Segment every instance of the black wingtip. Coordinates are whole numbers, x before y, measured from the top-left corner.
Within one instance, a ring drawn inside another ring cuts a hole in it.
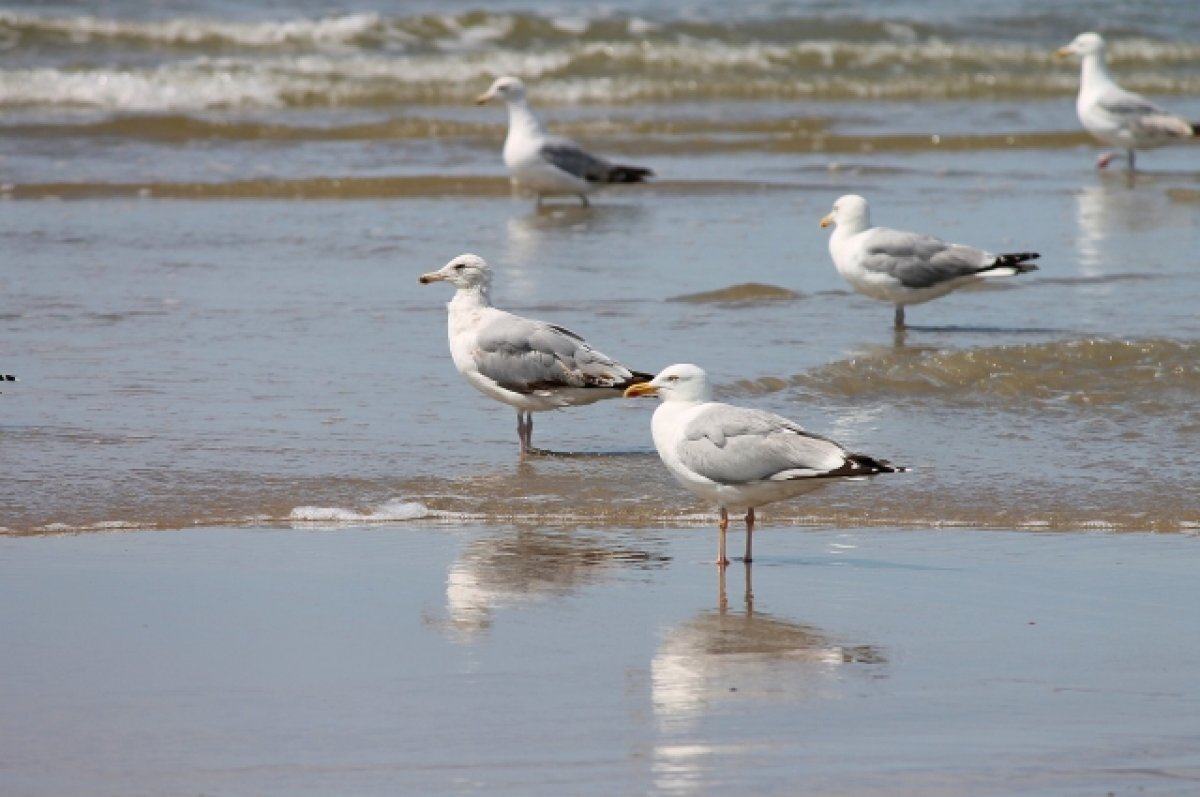
[[[614,165],[608,175],[608,182],[613,183],[634,183],[643,182],[648,178],[654,176],[654,172],[648,168],[632,166]]]
[[[991,269],[1004,268],[1013,268],[1019,273],[1023,273],[1038,270],[1038,266],[1028,261],[1040,258],[1040,253],[1034,252],[1021,252],[1017,253],[1006,253],[998,255],[994,264],[990,267]]]
[[[907,472],[909,468],[896,465],[887,460],[874,458],[868,455],[852,454],[847,457],[847,468],[856,475],[870,475],[882,473],[896,473]]]
[[[619,389],[624,390],[633,385],[647,383],[654,379],[654,375],[642,372],[635,371],[631,371],[632,376],[624,382],[613,386]]]

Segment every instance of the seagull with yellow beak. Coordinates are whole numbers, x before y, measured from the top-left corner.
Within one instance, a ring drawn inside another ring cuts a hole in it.
[[[751,562],[756,507],[805,494],[834,482],[906,470],[885,460],[850,452],[833,440],[811,433],[784,417],[763,411],[713,401],[706,371],[694,364],[673,364],[646,383],[635,384],[624,391],[625,397],[658,396],[662,402],[653,415],[651,427],[655,446],[667,470],[684,488],[719,507],[718,565],[727,566],[726,539],[730,510],[745,511],[746,535],[744,562]]]

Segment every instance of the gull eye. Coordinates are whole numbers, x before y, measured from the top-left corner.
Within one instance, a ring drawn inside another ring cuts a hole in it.
[[[456,264],[454,268],[455,268],[456,271],[461,271],[465,268],[465,264],[459,263],[461,264]]]
[[[670,382],[678,382],[680,378],[676,375],[671,375],[667,377],[667,381]]]

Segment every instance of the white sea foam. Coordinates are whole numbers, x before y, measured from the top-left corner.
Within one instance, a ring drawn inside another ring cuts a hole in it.
[[[248,74],[219,69],[201,69],[193,64],[174,64],[149,70],[98,69],[67,71],[46,68],[0,71],[0,107],[54,106],[149,111],[177,109],[192,110],[249,106],[258,107],[277,107],[283,104],[280,83],[260,74]]]
[[[328,524],[338,525],[381,524],[427,519],[457,519],[466,516],[430,509],[424,503],[397,498],[387,501],[372,509],[360,511],[338,507],[300,506],[291,510],[288,519],[295,523]]]
[[[158,21],[142,21],[88,16],[58,17],[11,12],[0,12],[0,26],[22,30],[31,30],[68,37],[77,44],[106,39],[141,39],[152,42],[179,45],[196,45],[217,42],[252,47],[280,46],[285,44],[340,45],[348,44],[381,27],[382,23],[380,16],[373,13],[359,13],[315,19],[304,18],[278,21],[232,22],[198,18],[181,18]]]

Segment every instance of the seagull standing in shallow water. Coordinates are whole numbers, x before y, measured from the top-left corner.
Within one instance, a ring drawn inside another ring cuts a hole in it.
[[[800,425],[772,413],[713,401],[706,371],[692,364],[678,364],[667,367],[651,381],[626,388],[625,397],[656,395],[663,400],[652,417],[652,438],[662,461],[674,478],[697,496],[718,504],[720,515],[717,565],[727,566],[726,541],[729,509],[744,510],[747,529],[744,562],[751,562],[755,507],[807,493],[836,480],[857,479],[877,474],[905,471],[887,461],[849,452],[835,441],[804,431]]]
[[[844,195],[835,202],[831,212],[820,220],[820,227],[837,226],[828,243],[832,258],[838,271],[856,291],[866,296],[895,305],[895,328],[905,327],[905,305],[922,303],[945,295],[956,289],[985,278],[1010,276],[1036,270],[1037,266],[1028,262],[1041,256],[1034,252],[996,254],[969,246],[948,243],[932,236],[871,226],[867,201],[859,195]]]
[[[452,357],[458,371],[483,394],[516,408],[521,457],[532,453],[533,412],[590,404],[603,399],[620,397],[625,388],[651,378],[650,374],[634,372],[588,345],[582,338],[566,328],[518,316],[492,307],[489,295],[493,272],[484,259],[473,254],[462,254],[440,269],[420,276],[421,285],[445,280],[458,289],[448,305],[448,334]]]
[[[642,182],[654,173],[648,168],[613,164],[586,151],[575,142],[567,138],[550,135],[528,105],[525,86],[517,77],[505,76],[496,79],[488,91],[477,98],[477,104],[484,104],[499,96],[508,104],[509,126],[502,156],[513,180],[520,186],[536,194],[538,206],[544,196],[577,195],[584,206],[588,206],[587,194],[603,184]]]
[[[1110,75],[1106,61],[1106,44],[1101,36],[1092,32],[1080,33],[1072,42],[1056,51],[1058,58],[1076,54],[1082,58],[1080,90],[1077,98],[1076,107],[1081,124],[1092,135],[1108,145],[1124,149],[1129,172],[1135,169],[1135,151],[1186,142],[1200,136],[1200,126],[1167,112],[1141,95],[1122,89]],[[1097,158],[1097,168],[1104,168],[1121,154],[1107,151]]]

